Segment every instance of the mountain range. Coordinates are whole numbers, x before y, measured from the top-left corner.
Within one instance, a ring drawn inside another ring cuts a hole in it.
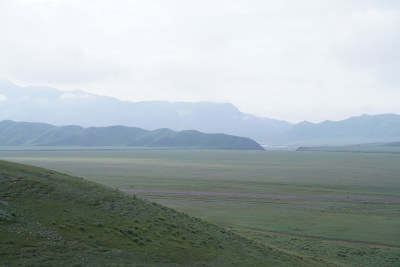
[[[268,142],[277,138],[292,126],[290,122],[258,117],[240,112],[235,106],[229,103],[197,102],[178,102],[156,101],[135,102],[123,101],[109,97],[90,94],[80,90],[67,92],[45,87],[30,86],[26,87],[21,87],[7,81],[0,81],[0,120],[7,120],[49,123],[55,125],[78,125],[86,127],[95,126],[107,126],[120,125],[137,127],[149,130],[168,128],[176,131],[189,130],[195,130],[206,133],[223,133],[238,136],[244,136],[262,142]]]
[[[0,122],[0,146],[29,146],[80,147],[132,147],[190,149],[242,150],[264,150],[259,144],[249,138],[233,136],[224,134],[205,134],[197,131],[191,130],[176,132],[169,129],[161,129],[149,131],[139,128],[122,126],[94,127],[84,128],[80,126],[55,126],[43,123],[17,122],[8,120]]]
[[[0,120],[7,120],[50,123],[56,125],[77,125],[85,127],[95,126],[100,127],[119,125],[142,128],[148,130],[167,128],[175,131],[194,130],[205,133],[219,133],[250,138],[262,144],[275,145],[302,146],[319,145],[343,145],[376,142],[393,142],[400,141],[400,116],[395,114],[368,115],[366,114],[340,121],[326,121],[319,123],[303,122],[295,124],[285,121],[268,118],[264,118],[240,112],[235,106],[229,103],[197,102],[178,102],[156,101],[135,102],[123,101],[109,97],[90,94],[81,90],[71,91],[62,91],[47,87],[36,86],[20,87],[8,81],[0,81]],[[72,131],[73,127],[67,129]]]
[[[336,122],[332,121],[326,121],[316,124],[308,122],[302,122],[295,125],[277,140],[276,143],[282,144],[284,143],[294,145],[332,145],[330,146],[382,142],[391,142],[400,141],[400,115],[392,114],[370,115],[365,114],[363,115]]]

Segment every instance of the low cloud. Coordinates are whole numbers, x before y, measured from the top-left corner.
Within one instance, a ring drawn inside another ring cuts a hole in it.
[[[70,100],[74,101],[79,100],[93,100],[97,98],[97,96],[83,92],[76,91],[74,92],[67,92],[60,95],[59,99],[62,100]]]
[[[400,2],[388,0],[355,1],[339,0],[318,1],[314,0],[299,1],[295,0],[270,1],[242,0],[195,1],[185,2],[174,0],[127,1],[123,0],[81,1],[5,0],[0,3],[0,35],[5,37],[0,44],[0,76],[26,85],[33,84],[45,85],[65,90],[81,89],[96,94],[107,95],[134,101],[161,99],[172,101],[205,101],[232,102],[244,112],[294,121],[344,118],[372,111],[377,112],[397,111],[392,99],[400,99],[398,71],[400,67]],[[77,96],[65,94],[64,99]]]

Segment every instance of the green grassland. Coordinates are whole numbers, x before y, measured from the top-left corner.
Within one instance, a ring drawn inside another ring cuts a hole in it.
[[[273,194],[304,196],[326,196],[330,197],[357,198],[400,199],[400,155],[391,153],[360,153],[313,151],[153,151],[145,150],[99,151],[0,151],[0,158],[41,166],[88,179],[116,188],[148,190],[172,190],[210,192]],[[218,225],[251,239],[261,245],[268,245],[285,252],[311,260],[319,259],[336,265],[381,266],[398,266],[400,259],[400,204],[371,201],[303,200],[250,198],[242,197],[208,197],[181,195],[177,196],[161,194],[157,195],[144,193],[140,196]]]
[[[84,150],[80,151],[0,151],[0,157],[4,159],[46,167],[95,181],[116,188],[154,189],[163,190],[171,189],[193,191],[298,194],[354,196],[398,197],[400,186],[400,180],[397,176],[400,172],[400,155],[384,154],[311,152],[293,151],[177,151],[140,150]]]
[[[355,145],[341,146],[335,146],[329,147],[325,146],[321,147],[301,147],[297,149],[300,151],[313,151],[336,152],[341,152],[364,153],[387,153],[400,154],[400,142],[389,142],[385,143],[371,143]]]
[[[187,266],[221,266],[302,265],[326,265],[330,262],[306,259],[244,238],[218,227],[155,203],[151,203],[98,184],[45,169],[0,161],[0,266]]]

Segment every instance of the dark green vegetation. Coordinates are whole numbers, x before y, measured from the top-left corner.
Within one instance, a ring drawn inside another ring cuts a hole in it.
[[[14,122],[9,120],[0,122],[0,146],[47,146],[56,147],[85,146],[89,147],[98,146],[106,147],[113,146],[163,148],[202,149],[231,150],[264,150],[259,144],[248,138],[227,135],[225,134],[206,134],[195,131],[183,131],[177,132],[167,129],[161,129],[149,131],[133,127],[116,126],[104,127],[95,127],[85,128],[78,126],[63,126],[59,127],[43,123]]]
[[[298,123],[287,131],[276,143],[282,143],[302,145],[309,145],[313,146],[318,145],[345,145],[378,142],[394,142],[400,140],[400,115],[393,114],[371,115],[363,115],[336,122],[332,121],[325,121],[317,124],[306,122]]]
[[[322,261],[315,261],[302,258],[241,237],[221,228],[160,205],[136,198],[104,186],[52,171],[35,167],[0,161],[0,266],[7,266],[159,266],[177,265],[226,266],[297,265],[327,265]]]
[[[389,202],[400,198],[400,155],[389,153],[368,153],[285,151],[131,151],[2,151],[0,156],[7,159],[47,167],[92,180],[117,188],[145,190],[170,190],[259,194],[270,194],[292,196],[304,196],[304,199],[237,197],[158,194],[158,195],[142,193],[141,196],[229,229],[254,241],[303,258],[323,260],[325,264],[360,266],[397,266],[400,261],[400,204]],[[310,199],[309,196],[322,196],[345,198],[345,200],[330,200]],[[390,200],[385,203],[377,200]]]

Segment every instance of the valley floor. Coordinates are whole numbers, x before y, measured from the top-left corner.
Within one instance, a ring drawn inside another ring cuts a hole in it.
[[[243,152],[235,151],[6,151],[0,153],[1,158],[40,166],[64,172],[116,188],[123,188],[141,197],[202,219],[230,230],[255,242],[288,254],[317,262],[342,266],[397,266],[400,261],[400,181],[398,177],[400,170],[400,155],[385,153],[364,153],[292,151]]]

